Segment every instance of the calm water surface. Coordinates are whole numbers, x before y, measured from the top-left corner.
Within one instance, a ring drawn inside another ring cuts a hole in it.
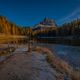
[[[41,43],[34,43],[34,45],[45,47],[49,48],[50,50],[51,48],[51,51],[61,58],[68,62],[69,64],[76,68],[79,68],[80,70],[80,46],[69,46],[57,44]],[[28,41],[25,40],[21,40],[17,42],[19,43],[23,43],[27,46],[25,43]],[[1,58],[1,62],[2,60],[4,58]]]

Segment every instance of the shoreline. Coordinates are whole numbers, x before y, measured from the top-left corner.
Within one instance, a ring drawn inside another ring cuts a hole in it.
[[[48,63],[53,67],[51,68],[54,68],[60,72],[67,75],[73,80],[79,80],[80,78],[80,71],[76,71],[75,68],[74,70],[72,66],[71,66],[66,62],[61,59],[57,56],[55,56],[55,53],[53,56],[53,52],[50,52],[52,51],[47,48],[43,48],[38,46],[39,47],[35,47],[35,48],[31,50],[33,51],[37,51],[43,54],[44,55],[46,55],[46,59]]]
[[[10,47],[6,46],[8,47],[1,48],[0,53],[0,64],[5,62],[6,60],[12,56],[14,51],[15,51],[16,48],[14,47]]]
[[[48,80],[46,79],[53,80],[60,80],[58,79],[62,74],[55,70],[56,69],[52,69],[52,68],[47,62],[45,56],[40,53],[36,52],[37,51],[28,52],[23,49],[23,46],[21,50],[20,47],[17,51],[16,49],[16,54],[15,54],[5,61],[4,64],[1,65],[0,68],[1,66],[0,73],[0,80],[6,80],[4,79],[9,80],[9,79],[14,80],[18,80],[16,79],[25,80],[33,80],[31,79],[36,80]],[[24,46],[25,49],[27,46]],[[13,77],[14,76],[16,77]]]
[[[52,52],[49,48],[36,46],[32,46],[30,47],[31,51],[30,53],[32,54],[33,52],[37,52],[37,54],[42,54],[45,58],[46,60],[53,69],[54,70],[58,71],[59,72],[64,76],[64,75],[68,77],[69,78],[71,78],[71,80],[79,80],[80,78],[80,71],[75,71],[77,70],[73,69],[73,67],[68,64],[68,63],[61,59],[57,56],[55,56],[54,52]],[[27,46],[28,45],[24,46],[27,47]],[[32,61],[32,56],[31,59]],[[25,52],[27,53],[29,52]],[[7,61],[6,59],[5,61]],[[23,48],[23,47],[22,46],[22,48]],[[26,55],[27,55],[28,54],[26,54]],[[14,56],[14,55],[13,54],[13,56]],[[10,58],[10,57],[9,56],[9,58]],[[35,65],[34,64],[34,66],[35,66]]]

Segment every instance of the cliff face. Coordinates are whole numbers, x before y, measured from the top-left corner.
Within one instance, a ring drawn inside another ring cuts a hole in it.
[[[0,16],[0,34],[15,35],[21,35],[22,31],[21,33],[21,28],[18,26],[8,21],[6,17]]]
[[[55,21],[49,18],[44,18],[44,20],[43,21],[36,25],[35,26],[33,29],[34,30],[43,30],[53,28],[55,29],[57,25],[56,25]]]
[[[45,19],[41,22],[39,23],[45,26],[43,27],[47,26],[45,27],[56,27],[56,25],[55,21],[49,18],[43,18]]]

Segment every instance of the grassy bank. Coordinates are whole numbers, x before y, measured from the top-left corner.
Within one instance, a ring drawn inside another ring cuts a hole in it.
[[[46,59],[49,64],[58,71],[63,74],[64,74],[68,76],[73,80],[80,80],[80,71],[76,71],[75,68],[74,70],[72,66],[71,66],[66,62],[59,58],[60,57],[54,56],[56,55],[47,48],[37,47],[35,47],[31,49],[34,51],[39,51],[37,52],[41,53],[46,56]]]

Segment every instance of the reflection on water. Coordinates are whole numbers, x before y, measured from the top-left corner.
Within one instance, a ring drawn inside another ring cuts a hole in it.
[[[15,38],[17,39],[14,38],[4,43],[13,44],[24,44],[28,42],[27,38]]]
[[[66,61],[74,67],[79,67],[80,69],[80,46],[69,46],[54,44],[40,43],[36,43],[36,41],[33,45],[37,46],[36,45],[38,46],[47,47],[53,51],[53,53],[54,51],[56,55],[57,55]],[[26,42],[27,44],[28,40],[24,38],[20,39],[14,39],[8,42],[5,43],[10,44],[23,44],[27,45]]]

